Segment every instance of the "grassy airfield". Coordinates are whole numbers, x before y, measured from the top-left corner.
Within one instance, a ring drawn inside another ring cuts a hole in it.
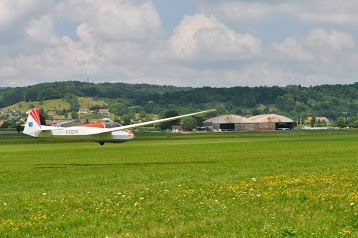
[[[106,144],[102,147],[95,143],[45,140],[16,135],[0,135],[0,237],[286,237],[335,237],[339,236],[358,237],[358,131],[285,132],[176,134],[140,134],[135,140],[122,144]]]

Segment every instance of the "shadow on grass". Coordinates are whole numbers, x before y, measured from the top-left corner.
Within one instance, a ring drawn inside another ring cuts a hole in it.
[[[218,163],[215,161],[191,161],[189,162],[143,162],[123,163],[112,163],[104,164],[106,163],[90,164],[77,164],[73,163],[65,164],[34,164],[34,167],[39,169],[44,168],[56,168],[77,167],[93,167],[114,166],[141,166],[162,165],[175,165],[196,164],[211,164]]]

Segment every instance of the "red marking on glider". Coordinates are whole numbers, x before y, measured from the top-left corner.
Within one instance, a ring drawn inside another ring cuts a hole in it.
[[[36,108],[35,110],[34,108],[30,110],[30,114],[31,116],[37,124],[40,128],[41,127],[40,116],[39,110]]]
[[[95,123],[91,124],[86,124],[82,126],[88,127],[103,128],[105,128],[105,125],[102,123]]]

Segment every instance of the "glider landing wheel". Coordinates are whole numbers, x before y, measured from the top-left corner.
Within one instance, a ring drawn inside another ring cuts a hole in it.
[[[104,144],[104,142],[99,142],[99,143],[102,147]]]

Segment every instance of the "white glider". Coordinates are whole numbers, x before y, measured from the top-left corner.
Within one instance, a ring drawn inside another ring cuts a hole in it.
[[[103,123],[87,124],[79,126],[66,127],[58,126],[47,126],[41,125],[40,120],[40,114],[38,108],[32,108],[29,113],[25,126],[23,133],[35,137],[72,138],[76,139],[92,141],[98,142],[101,146],[106,142],[118,143],[127,141],[134,138],[133,132],[129,129],[153,124],[175,120],[182,118],[217,111],[214,109],[188,114],[167,118],[146,122],[123,126],[118,123]]]

